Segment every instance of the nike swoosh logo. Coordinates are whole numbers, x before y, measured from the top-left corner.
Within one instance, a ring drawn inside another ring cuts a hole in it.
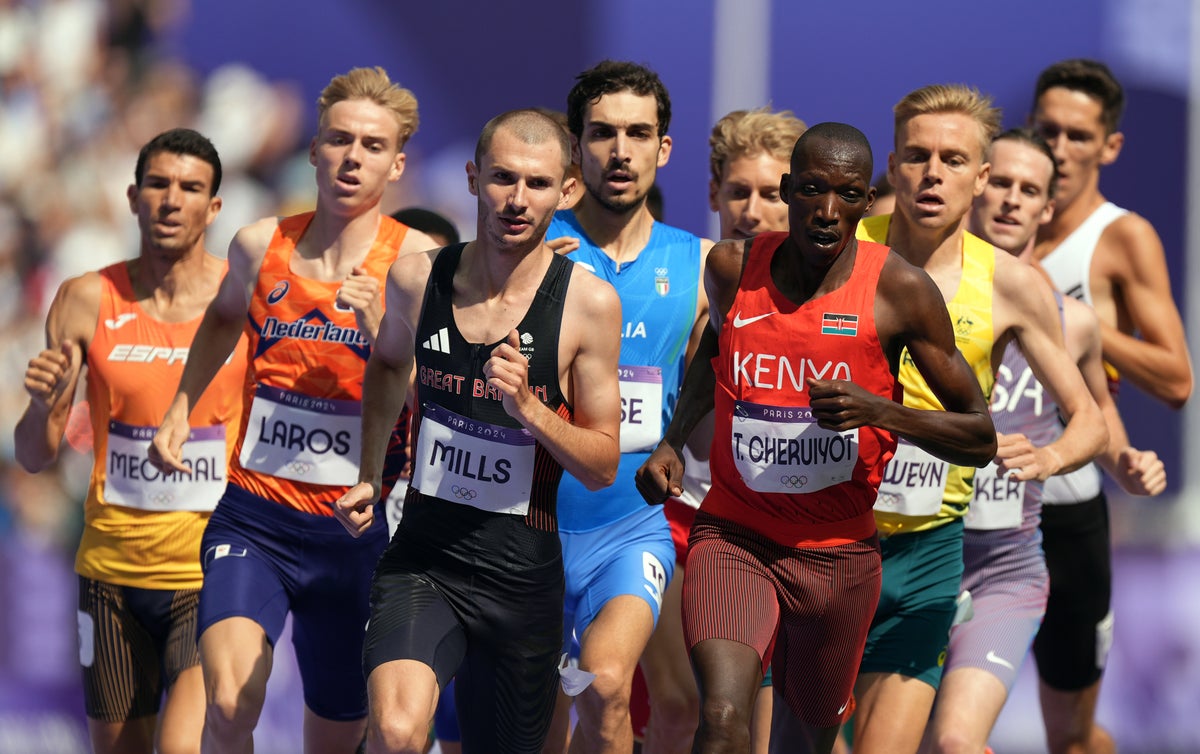
[[[113,330],[118,329],[130,321],[136,318],[137,314],[127,312],[119,315],[115,320],[111,319],[105,319],[105,326]]]
[[[991,662],[1007,668],[1010,670],[1015,670],[1014,665],[1008,661],[996,655],[994,651],[989,650],[986,656],[986,659]]]
[[[776,312],[769,312],[749,318],[742,318],[739,310],[732,323],[735,328],[740,328],[776,314]]]
[[[840,716],[844,713],[847,708],[849,704],[848,700],[838,709],[836,714]]]

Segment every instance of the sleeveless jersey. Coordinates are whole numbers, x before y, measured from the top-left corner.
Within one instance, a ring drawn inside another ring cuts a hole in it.
[[[659,442],[672,415],[682,381],[688,341],[696,319],[701,267],[700,239],[685,231],[655,222],[647,244],[635,258],[618,264],[588,238],[571,210],[558,211],[547,232],[547,239],[568,236],[579,238],[580,246],[569,257],[614,286],[619,296],[623,314],[619,377],[622,408],[620,431],[621,456],[615,485],[600,491],[590,491],[567,473],[560,487],[559,527],[565,531],[589,531],[645,508],[645,503],[632,483],[635,473]]]
[[[956,467],[902,440],[886,471],[876,506],[876,519],[880,532],[887,535],[935,528],[964,516],[972,496],[975,467]],[[991,362],[994,337],[992,318],[993,283],[996,249],[971,233],[963,232],[962,278],[953,298],[947,304],[957,346],[975,375],[984,397],[990,394],[994,377]],[[898,378],[904,387],[904,405],[923,410],[943,410],[906,350],[902,354]],[[863,218],[856,233],[859,239],[886,243],[891,215]]]
[[[311,212],[281,219],[263,259],[249,308],[246,332],[249,342],[250,363],[244,386],[244,415],[230,482],[259,496],[314,515],[333,515],[332,503],[357,481],[361,444],[361,405],[363,374],[370,350],[368,338],[359,330],[353,309],[335,304],[341,281],[317,281],[290,272],[290,259],[315,214]],[[408,227],[382,216],[378,234],[362,266],[383,285],[388,269],[398,255]],[[393,478],[403,459],[403,428],[398,424],[389,447],[384,480]]]
[[[1090,269],[1096,246],[1102,234],[1112,222],[1126,215],[1127,211],[1108,201],[1100,206],[1063,241],[1040,261],[1056,286],[1067,294],[1092,306],[1093,299],[1090,287]],[[1045,483],[1045,504],[1068,504],[1091,500],[1100,494],[1103,484],[1099,467],[1093,462],[1073,472],[1052,477]],[[1109,380],[1109,390],[1116,398],[1120,375],[1107,361],[1105,367]]]
[[[896,446],[893,434],[871,426],[840,432],[820,428],[809,411],[808,377],[851,381],[871,393],[899,402],[901,392],[875,331],[874,304],[878,279],[888,253],[886,246],[860,241],[851,277],[839,288],[797,306],[777,289],[771,277],[771,259],[788,234],[763,232],[754,239],[733,301],[719,336],[719,354],[714,360],[716,422],[711,450],[712,486],[700,510],[748,526],[769,539],[789,547],[831,546],[862,540],[876,533],[871,511],[886,462]]]
[[[966,529],[987,533],[986,543],[994,547],[1040,542],[1041,536],[1039,527],[1044,484],[1035,480],[1021,481],[999,476],[997,463],[993,461],[983,468],[977,470],[974,481],[974,496],[964,522]],[[1058,439],[1062,433],[1058,407],[1034,375],[1018,344],[1014,340],[1006,346],[991,395],[990,411],[996,431],[1000,433],[1025,435],[1034,446],[1042,447]],[[1061,319],[1062,314],[1062,296],[1056,292]]]
[[[499,343],[481,344],[467,342],[457,327],[453,312],[453,279],[466,243],[443,249],[434,260],[416,333],[415,361],[419,424],[414,441],[413,477],[406,506],[414,495],[445,504],[445,515],[453,517],[455,507],[465,505],[487,511],[523,516],[529,528],[556,532],[556,501],[562,466],[503,408],[500,391],[488,385],[482,369]],[[528,383],[533,394],[568,421],[573,413],[560,388],[558,358],[560,325],[573,263],[555,254],[529,309],[517,326],[523,355],[529,360]]]
[[[85,505],[85,525],[76,559],[76,571],[84,577],[116,585],[165,590],[194,589],[201,587],[200,540],[210,513],[223,493],[241,408],[240,386],[246,363],[244,338],[195,405],[190,418],[191,434],[183,450],[184,463],[192,469],[192,475],[163,474],[148,463],[147,449],[171,402],[201,317],[186,322],[168,323],[152,318],[137,302],[126,261],[100,269],[101,297],[98,321],[85,357],[87,365],[86,386],[94,438],[94,463]]]

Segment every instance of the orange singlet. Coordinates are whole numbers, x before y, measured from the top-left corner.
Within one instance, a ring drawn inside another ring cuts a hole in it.
[[[359,329],[353,309],[335,304],[341,281],[323,282],[302,277],[290,271],[291,256],[313,217],[311,212],[282,219],[263,259],[249,309],[246,333],[249,339],[250,367],[246,374],[243,421],[229,481],[256,495],[310,514],[331,516],[333,502],[357,481],[361,442],[360,406],[365,365],[370,352],[369,340]],[[397,257],[408,227],[385,216],[363,267],[383,285],[389,267]],[[403,459],[403,443],[398,441],[399,425],[389,448],[389,470]]]
[[[202,318],[172,324],[152,318],[137,302],[126,261],[99,270],[102,288],[98,322],[86,354],[88,398],[94,439],[94,462],[85,507],[85,526],[76,558],[76,572],[87,578],[116,585],[161,590],[199,589],[202,581],[199,553],[201,536],[210,515],[226,486],[226,466],[232,452],[242,404],[239,388],[246,367],[244,338],[197,402],[189,420],[193,431],[184,447],[184,463],[194,470],[191,476],[159,473],[148,461],[147,449],[173,397],[194,335]]]

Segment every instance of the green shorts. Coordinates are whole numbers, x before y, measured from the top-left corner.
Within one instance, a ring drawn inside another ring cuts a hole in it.
[[[896,673],[923,681],[935,688],[939,685],[963,573],[963,522],[959,519],[935,529],[882,538],[883,582],[879,603],[868,637],[859,673]]]

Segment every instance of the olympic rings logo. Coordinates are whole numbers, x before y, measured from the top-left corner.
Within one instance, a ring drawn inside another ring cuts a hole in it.
[[[287,469],[293,473],[301,476],[310,472],[313,468],[313,464],[309,462],[299,461],[291,461],[286,466]]]
[[[451,489],[452,493],[458,498],[462,500],[472,500],[477,497],[477,493],[475,490],[457,485],[453,485]]]
[[[784,475],[780,477],[780,482],[782,486],[790,488],[802,488],[807,484],[808,480],[806,475]]]
[[[174,496],[167,492],[159,492],[152,497],[152,502],[158,505],[165,505],[173,502]]]

